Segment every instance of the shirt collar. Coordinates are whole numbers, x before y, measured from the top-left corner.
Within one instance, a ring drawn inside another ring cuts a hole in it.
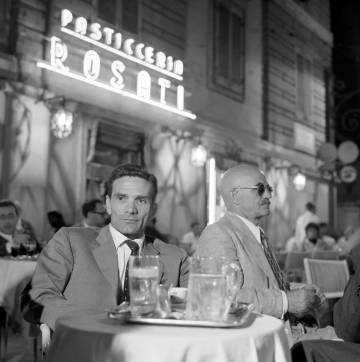
[[[129,238],[123,234],[113,227],[111,223],[109,225],[109,229],[115,245],[116,249],[124,245],[126,240],[129,240]],[[132,241],[136,242],[139,246],[139,250],[142,250],[143,245],[145,236],[143,235],[141,238],[131,239]]]
[[[261,229],[260,227],[256,225],[248,219],[237,214],[230,212],[230,214],[235,215],[243,221],[245,225],[249,228],[252,233],[257,241],[261,244],[261,240],[260,235]]]
[[[13,240],[13,236],[11,234],[7,234],[0,232],[0,236],[7,240],[7,241],[11,243]]]

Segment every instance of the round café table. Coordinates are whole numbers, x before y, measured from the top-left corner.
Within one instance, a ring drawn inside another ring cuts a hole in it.
[[[63,316],[57,320],[53,337],[45,361],[59,362],[155,362],[291,362],[289,348],[282,321],[272,317],[260,315],[253,315],[249,318],[249,322],[240,328],[214,328],[127,324],[123,324],[117,320],[109,319],[105,312],[90,310],[82,310]]]

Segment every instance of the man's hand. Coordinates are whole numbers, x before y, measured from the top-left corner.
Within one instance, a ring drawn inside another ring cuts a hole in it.
[[[321,298],[319,297],[318,292],[314,286],[310,285],[307,285],[302,288],[288,291],[286,293],[288,300],[288,312],[295,315],[295,316],[300,317],[306,314],[319,306],[321,302]]]

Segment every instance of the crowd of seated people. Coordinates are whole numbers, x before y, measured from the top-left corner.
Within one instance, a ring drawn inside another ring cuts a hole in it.
[[[80,227],[61,227],[44,248],[38,260],[36,269],[30,285],[23,296],[23,317],[33,323],[45,323],[54,331],[57,318],[70,311],[88,307],[107,309],[129,299],[125,286],[126,263],[135,249],[146,255],[159,255],[164,267],[161,282],[166,285],[186,287],[189,275],[188,255],[183,249],[164,243],[156,235],[146,235],[145,228],[154,217],[156,209],[157,182],[155,176],[140,166],[126,164],[115,168],[107,181],[105,210],[111,221],[106,224],[104,211],[95,209],[89,212],[104,218],[104,225],[92,227],[86,222]],[[325,306],[324,296],[316,286],[304,284],[300,286],[288,283],[278,265],[265,234],[259,225],[260,221],[270,213],[272,189],[263,173],[254,166],[238,165],[225,172],[220,184],[220,191],[227,209],[225,215],[215,223],[206,227],[200,235],[195,256],[225,257],[238,260],[243,272],[243,282],[235,302],[252,302],[257,312],[268,314],[283,320],[289,335],[290,344],[297,341],[340,337],[351,342],[350,350],[357,350],[360,339],[360,317],[354,312],[359,310],[360,273],[358,268],[351,279],[343,297],[336,305],[334,310],[335,332],[324,331],[315,324],[308,324],[306,317]],[[328,237],[324,224],[322,234],[318,223],[309,222],[305,228],[305,236],[302,243],[304,250],[324,250],[335,249],[336,243]],[[17,209],[10,204],[2,206],[0,202],[0,219],[18,221]],[[295,346],[293,355],[306,361],[313,345],[304,342]],[[1,236],[16,233],[7,225],[0,229],[0,246],[5,248],[9,238],[1,243]],[[339,359],[331,360],[326,354],[322,354],[323,359],[314,359],[310,361],[343,361]],[[335,342],[329,340],[332,350],[340,350]],[[360,249],[354,248],[354,258],[360,254]],[[317,347],[321,351],[323,347],[320,340]],[[349,332],[345,326],[347,322],[351,327]]]

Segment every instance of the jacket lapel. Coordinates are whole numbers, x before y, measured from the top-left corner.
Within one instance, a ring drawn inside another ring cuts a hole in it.
[[[115,292],[117,292],[119,281],[118,261],[117,257],[117,253],[108,225],[100,230],[100,232],[92,246],[92,251],[97,264],[100,270],[104,275]]]
[[[261,245],[247,226],[238,216],[227,213],[225,216],[227,222],[231,223],[231,229],[236,231],[236,246],[239,251],[242,252],[241,250],[243,248],[247,254],[247,257],[255,264],[264,272],[267,277],[271,276],[272,281],[277,284],[275,277],[267,259],[264,253],[263,249]],[[240,243],[242,247],[240,247]]]

